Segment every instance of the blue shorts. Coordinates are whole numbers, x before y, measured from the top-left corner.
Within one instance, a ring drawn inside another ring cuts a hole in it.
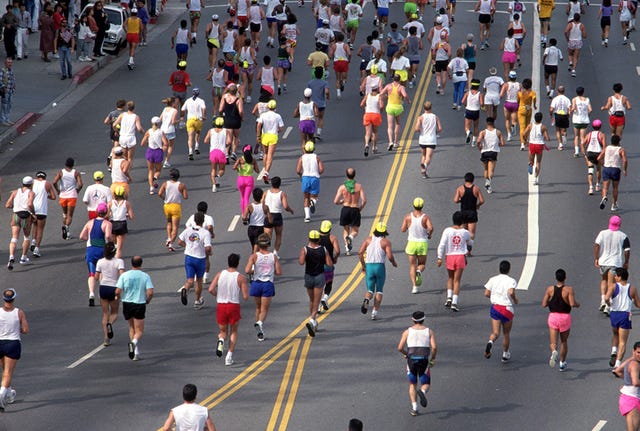
[[[113,286],[100,285],[99,289],[99,293],[100,299],[103,299],[107,301],[114,301],[115,299],[116,293],[115,295],[116,288],[117,287]]]
[[[605,181],[611,180],[612,181],[619,181],[620,179],[620,175],[621,171],[620,168],[610,167],[604,167],[602,171],[602,180]]]
[[[325,265],[324,267],[324,271],[325,281],[327,283],[333,282],[335,269],[335,266],[329,266]]]
[[[267,17],[266,20],[269,23],[274,23],[278,20],[274,17]]]
[[[302,178],[302,193],[308,193],[312,195],[319,195],[320,189],[320,179],[316,177],[304,176]]]
[[[386,275],[386,271],[384,263],[366,263],[366,283],[367,291],[371,293],[383,293],[383,288],[385,283]]]
[[[506,309],[506,307],[497,305],[492,305],[490,308],[490,317],[494,320],[496,320],[504,324],[509,322],[513,320],[513,314]]]
[[[90,246],[86,248],[86,254],[85,258],[87,263],[90,276],[95,275],[96,269],[96,265],[98,260],[104,257],[104,247]]]
[[[378,17],[388,17],[389,15],[389,8],[378,7],[377,12]]]
[[[265,281],[255,280],[250,283],[250,296],[255,297],[271,297],[275,296],[275,288],[274,283],[270,281]]]
[[[177,55],[187,54],[189,49],[189,45],[187,44],[176,44],[175,49]]]
[[[430,384],[430,370],[428,367],[428,359],[415,359],[407,358],[407,376],[411,384],[418,384],[418,377],[420,381],[420,385]]]
[[[0,358],[7,357],[16,360],[20,359],[21,355],[21,344],[20,340],[0,340]]]
[[[476,121],[478,120],[480,115],[480,111],[471,110],[465,109],[465,119],[470,119],[468,120]]]
[[[628,330],[632,329],[631,317],[631,313],[622,311],[610,311],[610,320],[612,328],[626,329]]]
[[[196,276],[201,280],[205,272],[206,264],[206,258],[198,258],[186,255],[185,258],[185,270],[187,279],[192,279]]]

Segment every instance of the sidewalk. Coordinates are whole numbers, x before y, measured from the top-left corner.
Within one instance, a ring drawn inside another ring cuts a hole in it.
[[[29,35],[29,58],[13,62],[13,68],[16,79],[16,90],[12,99],[12,108],[10,118],[15,124],[9,127],[0,125],[0,152],[4,151],[7,145],[17,137],[27,132],[30,127],[47,111],[52,108],[52,103],[57,103],[72,92],[80,85],[112,61],[123,61],[127,56],[127,49],[123,47],[119,57],[109,55],[99,58],[94,62],[80,62],[74,59],[73,64],[73,80],[61,80],[61,72],[59,60],[54,58],[50,55],[51,62],[47,63],[42,60],[39,45],[40,32]],[[148,37],[152,38],[153,34],[165,30],[179,15],[178,11],[172,10],[166,10],[158,18],[154,19],[155,23],[150,23],[148,29]]]

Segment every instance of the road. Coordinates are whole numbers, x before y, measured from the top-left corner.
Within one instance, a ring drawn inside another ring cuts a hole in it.
[[[112,347],[101,349],[100,309],[87,307],[83,242],[60,240],[58,207],[52,205],[42,255],[33,265],[0,272],[1,285],[15,287],[32,329],[23,339],[23,354],[13,379],[18,398],[0,418],[0,429],[154,430],[161,426],[169,408],[180,403],[181,386],[190,381],[199,387],[198,401],[207,406],[219,430],[287,430],[344,429],[350,417],[361,417],[367,430],[469,429],[580,430],[621,428],[624,422],[617,411],[617,382],[608,373],[609,323],[598,312],[597,271],[592,265],[592,242],[599,230],[605,228],[610,212],[598,210],[599,197],[586,195],[584,161],[572,158],[570,151],[545,153],[540,185],[536,190],[527,183],[526,156],[513,141],[501,152],[492,193],[481,210],[474,254],[464,275],[459,314],[443,308],[446,271],[435,267],[435,247],[454,210],[453,193],[466,171],[483,174],[477,150],[464,145],[462,113],[450,110],[451,85],[444,96],[436,96],[430,73],[422,73],[402,122],[412,124],[424,100],[432,100],[444,127],[428,181],[420,178],[417,143],[406,126],[399,150],[364,159],[362,151],[361,111],[353,71],[342,101],[332,100],[327,108],[324,138],[316,147],[325,165],[318,211],[310,224],[303,223],[302,198],[295,170],[300,140],[292,113],[309,75],[302,61],[313,46],[304,31],[286,93],[278,98],[278,110],[292,130],[279,146],[271,175],[280,175],[296,213],[286,217],[282,257],[284,269],[265,329],[268,340],[259,344],[252,326],[253,303],[245,302],[234,366],[226,367],[214,354],[216,333],[214,297],[206,296],[207,304],[201,311],[180,305],[176,290],[184,281],[183,256],[166,250],[161,200],[147,194],[143,153],[138,151],[133,172],[132,201],[135,214],[125,248],[126,257],[140,253],[156,287],[141,345],[142,362],[131,362],[126,355],[126,323],[118,319]],[[135,72],[127,70],[124,58],[113,62],[41,119],[39,137],[27,136],[23,151],[0,156],[4,198],[23,176],[44,169],[51,179],[67,157],[74,156],[87,184],[94,170],[103,169],[108,136],[101,122],[117,98],[134,99],[145,128],[162,107],[159,101],[169,93],[165,82],[173,69],[174,53],[168,48],[172,25],[140,51]],[[389,268],[380,320],[372,321],[358,311],[365,290],[356,257],[343,257],[338,264],[331,310],[322,318],[317,338],[309,338],[304,327],[307,305],[297,254],[309,229],[326,217],[334,221],[336,235],[339,210],[331,201],[348,165],[355,167],[369,197],[357,248],[375,221],[387,221],[399,268]],[[205,199],[217,223],[212,268],[222,270],[229,252],[240,252],[244,263],[250,250],[242,224],[227,230],[239,208],[234,172],[227,172],[217,195],[210,192],[208,159],[202,154],[190,163],[186,156],[186,135],[180,132],[173,159],[190,191],[186,214]],[[618,43],[619,29],[614,24],[609,48],[600,47],[595,6],[586,13],[589,34],[575,79],[562,67],[558,78],[572,98],[576,86],[583,85],[594,106],[593,118],[607,119],[597,108],[604,103],[613,82],[622,82],[635,105],[637,53]],[[427,408],[417,417],[409,416],[404,361],[394,348],[413,311],[423,309],[440,347]],[[505,257],[512,262],[512,275],[522,281],[512,339],[512,362],[501,365],[498,354],[486,361],[482,354],[490,329],[484,284]],[[539,306],[543,291],[561,266],[583,307],[575,311],[567,372],[549,369],[546,311]],[[415,196],[422,196],[435,227],[423,289],[417,296],[411,293],[400,223]],[[635,171],[637,124],[630,120],[623,136],[630,158],[630,171],[621,186],[622,229],[634,239],[637,211],[638,176]],[[490,65],[500,66],[499,37],[506,29],[507,15],[497,14],[491,49],[479,54],[477,75],[484,78]],[[470,2],[459,1],[452,41],[459,46],[469,30],[477,34],[477,20]],[[189,55],[189,70],[195,85],[207,90],[205,48],[199,44]],[[526,39],[519,79],[532,75],[533,38]],[[552,35],[560,40],[566,22],[562,4],[552,19]],[[371,27],[371,5],[366,8],[357,43]],[[86,215],[80,206],[71,229],[76,238]],[[256,138],[248,118],[240,137],[244,144]],[[537,231],[539,240],[524,271],[528,242]],[[299,13],[302,29],[312,28],[307,4]],[[9,239],[8,216],[0,227],[0,237]],[[531,37],[534,32],[532,13],[527,12],[525,22]],[[539,106],[546,115],[549,101],[542,93]],[[393,4],[391,14],[400,20],[400,5]],[[635,259],[632,252],[631,273],[635,283]],[[538,212],[528,210],[537,201]]]

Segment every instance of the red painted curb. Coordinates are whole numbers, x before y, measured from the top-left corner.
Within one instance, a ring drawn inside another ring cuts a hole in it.
[[[83,68],[78,72],[74,75],[73,81],[77,84],[79,84],[85,81],[91,76],[94,74],[97,69],[97,63],[94,67],[94,65],[88,65]]]
[[[29,112],[24,115],[16,122],[14,126],[17,131],[18,135],[20,135],[26,131],[30,127],[40,118],[41,114],[32,112]]]

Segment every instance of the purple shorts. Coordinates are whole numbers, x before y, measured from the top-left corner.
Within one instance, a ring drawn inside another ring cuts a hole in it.
[[[209,158],[211,162],[212,163],[225,164],[226,162],[226,157],[224,153],[220,150],[219,149],[215,149],[209,153]]]
[[[314,134],[316,129],[315,122],[314,120],[301,120],[299,123],[299,128],[300,132],[308,135],[312,135]]]
[[[162,149],[155,149],[147,148],[145,153],[145,157],[149,162],[154,163],[160,163],[162,162],[164,157],[164,153]]]
[[[504,105],[504,109],[511,113],[519,111],[518,110],[519,104],[517,103],[519,102],[505,102]]]

